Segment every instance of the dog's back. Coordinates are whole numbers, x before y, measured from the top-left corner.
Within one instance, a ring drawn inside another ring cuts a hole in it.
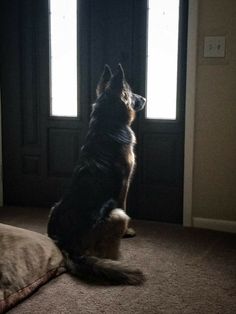
[[[104,260],[102,258],[118,259],[119,242],[127,227],[129,218],[122,210],[116,210],[117,206],[122,208],[127,191],[127,187],[134,167],[134,161],[133,146],[135,142],[135,138],[130,126],[135,114],[135,98],[124,79],[124,75],[121,65],[116,74],[110,78],[107,67],[97,88],[98,98],[93,106],[88,133],[85,143],[81,150],[79,162],[74,172],[71,185],[64,197],[55,206],[52,210],[48,225],[48,234],[67,255],[68,267],[72,272],[85,274],[87,269],[93,269],[97,275],[101,274],[102,278],[109,277],[109,281],[115,283],[122,283],[137,284],[143,281],[142,272],[124,267],[117,262]]]

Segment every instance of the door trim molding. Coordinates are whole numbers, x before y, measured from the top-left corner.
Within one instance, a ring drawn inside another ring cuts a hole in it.
[[[186,98],[185,121],[185,132],[184,155],[184,173],[183,206],[183,226],[193,226],[192,218],[193,178],[194,150],[194,132],[195,108],[196,86],[197,53],[198,25],[198,0],[189,0],[188,17],[188,26],[187,49],[187,57],[186,80]]]
[[[0,89],[0,206],[3,206],[3,172],[2,170],[3,166],[2,149],[2,112],[1,95],[1,87]]]

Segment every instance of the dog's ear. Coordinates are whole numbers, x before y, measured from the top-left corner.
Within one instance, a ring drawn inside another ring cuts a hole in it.
[[[112,73],[110,67],[106,64],[104,68],[103,72],[98,83],[96,90],[97,97],[99,97],[105,90],[108,82],[109,82],[112,75]]]
[[[120,95],[124,87],[125,77],[124,71],[122,65],[119,63],[117,68],[113,76],[111,77],[109,85],[110,90],[112,93]]]

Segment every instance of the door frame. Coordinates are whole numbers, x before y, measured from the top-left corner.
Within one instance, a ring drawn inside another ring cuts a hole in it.
[[[1,108],[2,110],[1,99],[1,87],[0,89],[0,206],[3,206],[4,202],[3,204],[3,170],[2,172],[3,167],[2,150],[2,112]]]
[[[187,49],[187,63],[186,67],[187,71],[186,76],[186,93],[185,132],[184,155],[184,179],[183,202],[183,226],[192,226],[192,218],[193,196],[193,175],[194,153],[194,131],[195,109],[196,83],[197,55],[197,46],[198,24],[198,12],[199,0],[189,0],[188,17],[188,26]],[[0,207],[4,204],[2,188],[2,164],[0,164]],[[2,115],[0,114],[0,143],[2,142],[2,134],[1,129]],[[2,161],[2,152],[4,148],[0,145],[0,161]],[[0,113],[1,113],[1,93],[0,95]]]
[[[199,0],[189,0],[188,15],[188,25],[187,48],[186,80],[186,92],[185,115],[185,131],[184,154],[184,178],[183,201],[183,226],[187,226],[189,227],[193,225],[192,221],[193,193],[193,177],[194,155],[194,142],[195,120],[195,110],[196,88],[197,55],[198,35],[198,14]]]

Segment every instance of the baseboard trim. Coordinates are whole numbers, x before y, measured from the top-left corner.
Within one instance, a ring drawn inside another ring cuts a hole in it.
[[[219,231],[234,233],[236,233],[236,221],[221,220],[215,219],[211,219],[198,217],[194,217],[193,220],[193,226],[199,228],[209,229]]]

